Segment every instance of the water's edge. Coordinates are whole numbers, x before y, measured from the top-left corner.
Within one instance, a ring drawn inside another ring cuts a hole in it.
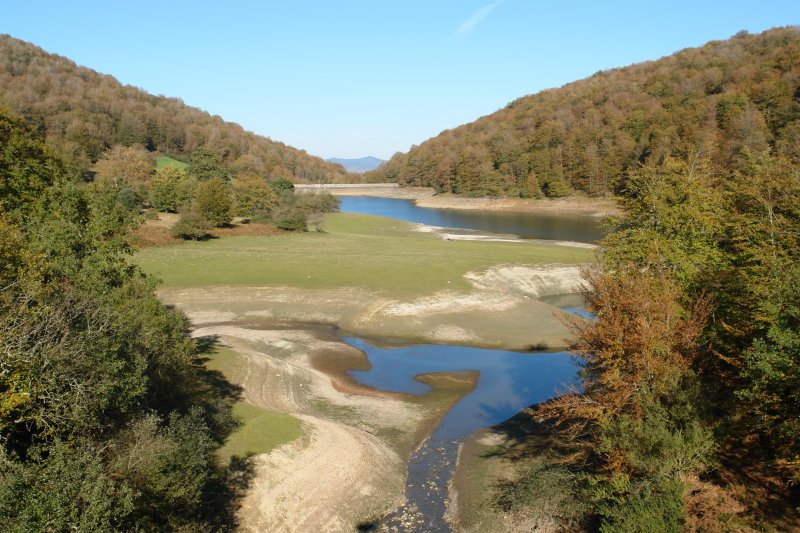
[[[577,362],[566,352],[525,353],[447,345],[422,345],[379,348],[358,337],[342,337],[345,342],[363,351],[373,367],[369,370],[349,372],[360,383],[382,390],[415,394],[427,393],[426,385],[414,380],[414,376],[431,372],[478,371],[479,377],[475,388],[457,403],[445,416],[429,438],[420,445],[409,460],[405,504],[382,519],[380,524],[390,530],[430,532],[452,531],[446,513],[450,481],[454,475],[460,444],[475,431],[504,422],[526,407],[553,397],[570,386],[577,385]]]
[[[340,195],[340,212],[377,215],[431,226],[472,230],[494,234],[515,235],[525,239],[538,239],[579,242],[593,244],[602,239],[604,231],[602,222],[599,218],[586,215],[555,215],[531,213],[433,208],[417,206],[411,199]]]

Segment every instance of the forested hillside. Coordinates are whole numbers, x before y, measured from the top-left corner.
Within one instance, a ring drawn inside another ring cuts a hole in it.
[[[625,214],[599,248],[600,268],[590,274],[592,289],[587,295],[588,308],[597,320],[576,324],[578,340],[572,349],[583,362],[583,393],[565,395],[539,408],[536,418],[547,420],[556,442],[544,465],[536,466],[524,484],[529,494],[540,494],[531,505],[537,509],[548,494],[564,495],[556,512],[565,523],[581,523],[586,530],[606,532],[653,531],[800,531],[800,270],[800,171],[788,156],[773,155],[766,149],[744,155],[737,171],[722,171],[702,155],[684,161],[673,158],[629,174],[619,197]]]
[[[738,34],[729,40],[711,42],[702,47],[684,50],[656,61],[599,72],[587,79],[518,99],[502,110],[442,134],[398,155],[365,177],[370,181],[395,181],[403,185],[435,187],[439,191],[468,195],[563,196],[572,189],[593,195],[603,195],[618,189],[624,173],[644,165],[661,163],[668,155],[684,159],[701,150],[717,167],[739,169],[745,152],[767,149],[800,163],[800,28],[790,27],[771,30],[758,35]]]
[[[206,148],[220,159],[232,174],[253,174],[272,179],[283,177],[302,182],[344,181],[348,175],[343,168],[296,149],[246,131],[238,125],[185,104],[179,99],[151,95],[135,87],[123,85],[114,78],[77,65],[66,58],[48,53],[34,45],[0,34],[0,105],[24,117],[26,121],[44,135],[47,143],[69,164],[85,169],[89,168],[109,149],[116,145],[143,145],[147,150],[178,156],[187,156],[199,148]]]

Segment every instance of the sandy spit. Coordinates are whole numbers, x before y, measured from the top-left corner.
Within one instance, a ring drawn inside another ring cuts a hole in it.
[[[444,240],[454,241],[458,240],[465,241],[496,242],[505,242],[523,244],[562,246],[586,249],[598,249],[597,245],[589,243],[571,241],[555,240],[533,239],[524,239],[515,235],[507,234],[482,233],[477,231],[469,232],[453,233],[451,228],[434,226],[418,223],[414,227],[414,231],[439,235]]]

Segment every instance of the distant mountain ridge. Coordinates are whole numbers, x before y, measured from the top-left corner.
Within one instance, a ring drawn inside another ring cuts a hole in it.
[[[654,61],[602,71],[582,80],[517,99],[496,112],[442,133],[392,158],[363,179],[373,182],[395,182],[407,186],[430,186],[438,191],[475,196],[562,196],[574,189],[592,195],[605,195],[624,187],[625,175],[643,165],[659,164],[668,158],[687,159],[699,153],[719,169],[732,172],[751,154],[769,150],[800,164],[800,27],[773,28],[755,36],[742,31],[727,40],[713,41],[696,48],[688,48]]]
[[[350,159],[346,158],[331,158],[327,159],[328,162],[342,165],[349,172],[361,173],[376,169],[384,162],[384,160],[371,156],[368,156],[360,158],[354,158]]]
[[[198,148],[208,149],[218,156],[233,175],[260,175],[268,178],[285,177],[298,182],[342,182],[348,180],[348,174],[341,166],[327,162],[306,152],[245,130],[241,126],[186,104],[178,98],[152,95],[136,87],[122,84],[115,78],[78,65],[65,57],[49,53],[34,45],[7,35],[0,35],[0,105],[19,115],[44,134],[47,144],[63,158],[77,167],[88,168],[107,150],[115,145],[142,145],[149,151],[186,157]]]

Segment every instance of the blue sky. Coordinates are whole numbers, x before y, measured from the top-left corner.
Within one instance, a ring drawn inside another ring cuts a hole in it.
[[[390,156],[441,132],[492,112],[518,97],[585,77],[599,70],[661,57],[677,50],[728,37],[742,29],[755,33],[772,27],[800,23],[800,1],[689,1],[649,2],[502,0],[243,1],[149,2],[4,0],[0,9],[0,33],[8,33],[152,93],[174,96],[254,131],[324,157]]]

